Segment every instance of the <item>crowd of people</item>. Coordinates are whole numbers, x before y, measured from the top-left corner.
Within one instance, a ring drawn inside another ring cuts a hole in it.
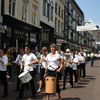
[[[79,50],[80,51],[71,51],[68,47],[64,53],[60,48],[61,47],[54,45],[56,44],[51,44],[50,47],[50,52],[47,51],[49,50],[45,47],[42,47],[41,51],[39,52],[38,50],[34,51],[33,52],[31,46],[28,45],[23,48],[19,48],[19,53],[17,53],[15,48],[8,48],[6,54],[3,49],[0,49],[0,78],[3,84],[4,88],[3,97],[7,97],[8,95],[8,84],[12,84],[12,66],[16,66],[17,70],[16,87],[14,92],[20,91],[19,92],[19,94],[16,100],[23,98],[25,88],[29,89],[29,87],[31,87],[31,92],[34,98],[36,97],[36,93],[40,92],[42,91],[42,87],[45,86],[45,78],[48,76],[55,76],[57,77],[56,82],[56,93],[58,93],[58,100],[61,100],[61,90],[67,89],[66,88],[66,79],[68,79],[68,85],[70,85],[73,89],[73,84],[74,82],[76,86],[81,80],[80,77],[86,78],[86,68],[85,68],[87,60],[91,60],[91,67],[93,67],[94,61],[96,59],[100,59],[100,55],[98,54],[94,54],[93,52],[89,54],[85,53],[81,47]],[[32,77],[29,82],[25,83],[22,83],[18,77],[22,72],[28,72]],[[37,85],[37,76],[36,78],[37,72],[40,74],[39,79],[39,86],[37,91],[35,87],[35,81]],[[63,84],[63,88],[61,89],[59,85],[59,82],[62,78]],[[48,93],[46,93],[46,100],[49,100],[50,96],[50,94]],[[29,84],[30,82],[30,85]]]

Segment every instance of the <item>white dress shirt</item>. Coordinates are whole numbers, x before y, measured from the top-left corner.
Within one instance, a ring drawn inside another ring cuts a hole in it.
[[[18,65],[21,65],[19,64],[23,61],[22,60],[23,55],[19,54],[16,59],[16,60],[12,62],[15,63]]]
[[[5,63],[3,64],[0,62],[0,71],[6,71],[7,66],[8,62],[8,58],[6,56],[2,56],[1,58],[0,56],[0,60],[1,60]]]

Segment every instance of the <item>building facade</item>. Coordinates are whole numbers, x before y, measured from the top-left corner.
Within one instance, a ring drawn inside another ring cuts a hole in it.
[[[40,15],[39,0],[2,0],[3,4],[4,2],[3,8],[4,6],[3,18],[2,25],[5,26],[5,32],[2,36],[2,42],[5,44],[2,44],[2,48],[7,48],[13,46],[17,48],[18,49],[19,47],[23,47],[28,44],[32,45],[32,46],[34,50],[34,48],[38,43],[39,45],[39,36],[40,38],[39,34],[41,30],[39,27],[40,24],[39,19],[40,21],[39,13]]]
[[[77,26],[81,26],[85,25],[84,18],[84,14],[80,8],[75,1],[76,0],[0,0],[0,8],[1,6],[0,13],[0,48],[2,48],[6,49],[13,46],[17,48],[17,51],[19,47],[23,47],[27,44],[30,44],[33,48],[34,49],[36,45],[39,45],[39,50],[43,47],[45,46],[46,47],[49,49],[50,44],[53,43],[57,44],[57,45],[61,46],[62,50],[66,51],[64,50],[67,48],[69,48],[73,50],[79,50],[80,47],[84,47],[82,48],[89,50],[87,51],[91,51],[91,48],[93,48],[93,35],[88,32],[80,31],[79,33],[76,29]]]
[[[65,38],[67,43],[63,44],[65,48],[62,49],[69,48],[71,48],[73,50],[78,50],[84,43],[83,42],[83,38],[84,32],[77,32],[76,27],[76,26],[80,26],[84,25],[84,14],[77,4],[74,0],[66,0],[65,13],[65,22],[64,26],[65,34]]]
[[[62,43],[65,43],[66,40],[64,38],[64,8],[66,4],[65,0],[55,0],[55,25],[54,38],[56,44],[60,46],[62,46]]]
[[[40,46],[40,47],[44,47],[45,46],[49,49],[50,44],[53,43],[54,43],[54,26],[55,28],[54,24],[55,14],[54,16],[55,6],[55,0],[40,0],[40,25],[42,29],[41,33]]]

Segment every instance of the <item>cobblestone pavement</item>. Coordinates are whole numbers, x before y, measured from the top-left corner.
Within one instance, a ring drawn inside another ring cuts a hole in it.
[[[74,85],[74,88],[71,88],[71,86],[66,86],[66,89],[61,91],[62,100],[100,100],[100,87],[99,89],[100,85],[100,61],[98,60],[97,59],[94,63],[94,67],[92,67],[91,68],[90,63],[89,61],[86,65],[86,78],[84,79],[81,78],[81,81],[77,84],[79,85]],[[13,73],[13,84],[12,84],[8,86],[9,88],[9,93],[8,97],[4,98],[2,98],[3,91],[3,87],[1,83],[0,88],[0,100],[15,100],[18,95],[18,92],[14,92],[15,88],[16,80],[16,73]],[[31,90],[26,90],[24,91],[24,95],[23,99],[20,100],[45,100],[45,96],[44,89],[43,90],[41,93],[37,94],[37,97],[33,99],[32,97]],[[57,96],[56,94],[54,95],[50,95],[50,100],[57,100]],[[60,88],[62,88],[62,79],[60,82]],[[36,89],[38,89],[38,86],[36,86]]]

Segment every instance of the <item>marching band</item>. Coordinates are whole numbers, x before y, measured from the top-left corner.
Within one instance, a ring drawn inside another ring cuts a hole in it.
[[[20,47],[19,53],[16,58],[12,63],[17,65],[17,77],[16,81],[17,83],[15,92],[19,91],[19,94],[16,100],[23,98],[25,86],[28,86],[29,88],[29,84],[30,82],[31,90],[32,94],[35,99],[36,95],[36,94],[42,91],[42,86],[45,86],[46,100],[49,100],[50,96],[50,94],[54,94],[57,93],[58,95],[58,100],[61,100],[61,91],[59,83],[61,78],[63,82],[63,86],[62,90],[66,89],[66,79],[70,80],[69,81],[68,84],[69,85],[73,88],[74,86],[74,81],[76,86],[80,81],[80,77],[86,78],[86,67],[85,69],[86,61],[87,57],[89,61],[89,55],[88,53],[86,57],[86,53],[80,48],[79,52],[77,51],[72,52],[69,48],[67,48],[65,53],[58,47],[54,44],[51,44],[50,47],[50,51],[49,53],[46,47],[43,47],[41,50],[41,55],[39,59],[39,61],[35,53],[31,52],[31,48],[29,45],[25,46],[25,49],[21,48]],[[4,50],[0,49],[0,79],[1,79],[4,86],[4,92],[3,97],[9,96],[8,95],[8,86],[6,78],[6,73],[8,61],[8,59],[7,55],[5,56],[3,51]],[[36,90],[34,82],[34,78],[36,74],[37,73],[35,69],[40,69],[39,84],[38,90]],[[20,82],[22,83],[20,88]],[[95,57],[91,54],[92,56],[90,57]],[[99,59],[99,55],[97,58]],[[36,67],[34,70],[34,66]],[[9,72],[8,74],[10,74]],[[68,78],[69,75],[69,79]]]

